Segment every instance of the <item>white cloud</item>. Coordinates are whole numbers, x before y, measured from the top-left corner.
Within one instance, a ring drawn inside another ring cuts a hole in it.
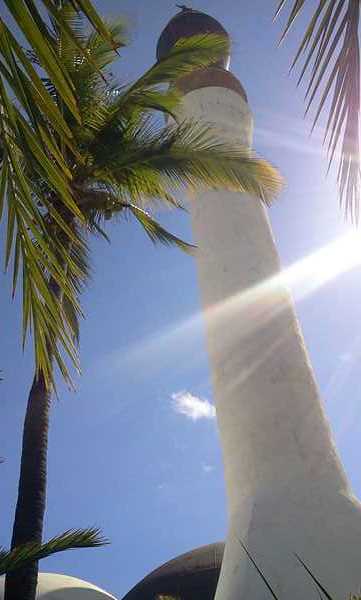
[[[214,466],[209,464],[203,464],[202,466],[203,470],[205,473],[209,473],[213,471],[214,470]]]
[[[340,355],[340,360],[345,363],[349,363],[353,361],[353,356],[351,352],[345,352]]]
[[[200,398],[186,391],[181,391],[171,395],[175,412],[183,415],[195,421],[202,419],[214,419],[216,415],[215,407],[206,399]]]

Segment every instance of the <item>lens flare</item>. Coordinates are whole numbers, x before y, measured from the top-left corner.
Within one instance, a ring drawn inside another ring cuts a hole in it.
[[[361,238],[356,232],[351,232],[335,240],[298,261],[285,269],[278,272],[273,276],[252,287],[235,294],[216,304],[205,308],[204,313],[210,329],[215,331],[216,336],[218,327],[228,328],[228,336],[224,335],[225,343],[229,342],[232,346],[242,338],[249,338],[258,329],[262,328],[267,323],[276,318],[288,302],[288,291],[290,287],[296,300],[301,300],[341,274],[361,265]],[[241,327],[234,329],[232,322],[241,324]]]
[[[329,281],[333,280],[339,275],[355,268],[361,264],[361,235],[352,231],[323,247],[284,270],[281,274],[287,284],[294,288],[297,296],[301,293],[301,297],[317,289]]]
[[[298,302],[315,292],[328,282],[361,265],[361,235],[353,231],[340,237],[296,262],[268,279],[248,289],[239,292],[213,306],[205,307],[203,313],[198,312],[151,336],[140,341],[126,351],[119,350],[114,353],[112,362],[115,367],[130,361],[146,365],[158,363],[159,368],[165,367],[165,362],[171,364],[173,369],[178,360],[189,364],[189,357],[193,363],[196,358],[192,352],[192,347],[196,338],[202,335],[203,329],[202,322],[204,313],[205,319],[210,320],[213,327],[226,326],[237,316],[237,322],[242,323],[242,327],[235,330],[230,327],[230,343],[239,342],[241,337],[248,337],[256,330],[277,316],[284,306],[283,300],[288,299],[288,287]],[[243,313],[245,318],[238,320]]]

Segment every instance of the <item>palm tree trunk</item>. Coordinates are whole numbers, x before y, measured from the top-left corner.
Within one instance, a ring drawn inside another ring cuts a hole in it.
[[[47,476],[47,459],[49,420],[52,388],[46,381],[41,370],[38,375],[35,374],[29,395],[23,430],[21,461],[18,495],[14,521],[11,545],[12,549],[21,544],[34,542],[42,543],[44,518],[46,506]],[[4,600],[35,600],[38,577],[38,562],[36,561],[23,568],[7,574],[5,581]],[[62,295],[58,283],[51,277],[49,283],[49,289],[61,306],[62,302]],[[65,220],[70,224],[73,218],[65,216]],[[49,346],[49,355],[53,354]],[[71,248],[71,243],[69,243],[69,253]]]
[[[48,433],[51,392],[46,385],[44,377],[41,372],[34,380],[30,391],[24,425],[20,475],[17,503],[12,537],[11,548],[24,543],[42,541],[43,523],[46,503],[47,461]],[[5,600],[35,600],[38,574],[38,563],[34,562],[23,568],[8,574],[5,583]]]

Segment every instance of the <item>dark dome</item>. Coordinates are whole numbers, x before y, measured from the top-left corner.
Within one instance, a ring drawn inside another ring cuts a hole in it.
[[[200,547],[181,555],[166,563],[149,574],[134,587],[130,590],[123,600],[154,600],[158,595],[171,596],[185,600],[213,600],[215,593],[224,551],[224,543],[220,542]]]
[[[157,46],[157,59],[160,60],[166,56],[179,39],[194,36],[192,35],[211,33],[223,35],[229,40],[228,33],[218,21],[205,13],[184,7],[181,11],[172,18],[161,34]],[[229,62],[229,51],[217,65],[228,70]]]

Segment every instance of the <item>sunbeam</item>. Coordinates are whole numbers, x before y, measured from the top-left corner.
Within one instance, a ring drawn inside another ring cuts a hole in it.
[[[347,272],[361,265],[361,236],[353,231],[340,237],[284,269],[272,277],[253,287],[239,292],[215,305],[205,308],[204,315],[214,328],[219,326],[227,327],[227,322],[233,322],[237,314],[237,322],[242,323],[241,329],[229,328],[229,342],[233,343],[251,335],[254,331],[273,319],[282,311],[289,287],[296,300],[300,301],[343,273]],[[182,363],[182,369],[195,365],[197,358],[191,350],[196,338],[202,334],[202,313],[198,312],[164,330],[137,342],[125,352],[122,348],[112,353],[111,362],[115,370],[126,363],[129,368],[129,362],[144,366],[149,365],[153,371],[159,363],[159,368],[164,368],[164,360],[177,369]]]

